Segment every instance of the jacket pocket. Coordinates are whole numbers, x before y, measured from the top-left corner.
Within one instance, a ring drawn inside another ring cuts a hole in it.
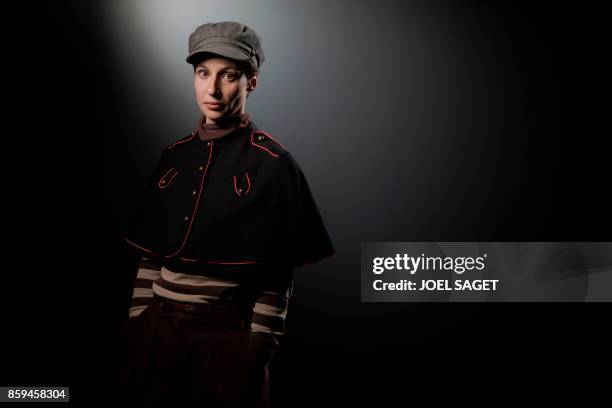
[[[168,187],[171,184],[178,173],[178,172],[175,168],[171,168],[162,176],[158,182],[158,187],[161,189]]]
[[[234,174],[232,178],[234,193],[239,197],[243,197],[249,194],[251,190],[252,180],[251,171],[245,171],[240,173]]]

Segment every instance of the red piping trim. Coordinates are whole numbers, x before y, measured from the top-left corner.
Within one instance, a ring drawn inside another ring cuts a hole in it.
[[[238,265],[239,264],[257,264],[261,262],[253,261],[202,261],[206,263],[215,264]],[[180,258],[180,260],[191,262],[202,262],[201,260],[185,258]]]
[[[245,172],[247,179],[248,185],[247,192],[246,190],[245,195],[250,191],[251,184],[250,179],[248,172]]]
[[[143,247],[136,244],[128,239],[124,237],[124,240],[128,242],[130,244],[146,252],[155,256],[159,257],[160,255],[157,254]]]
[[[254,138],[255,134],[262,134],[268,137],[279,145],[284,149],[287,150],[283,145],[266,132],[261,130],[255,131],[252,127],[250,138],[250,142],[252,145],[264,150],[274,157],[278,157],[280,156],[272,152],[268,149],[255,143]]]
[[[239,196],[240,196],[240,192],[239,194],[237,190],[236,179],[236,175],[233,176],[234,187],[235,193]]]
[[[178,171],[175,172],[167,182],[165,180],[166,176],[173,170],[175,170],[175,168],[172,168],[166,172],[163,177],[159,180],[158,185],[159,188],[165,188],[169,186],[176,175],[178,175]],[[161,184],[166,183],[163,185]]]
[[[184,140],[180,140],[176,142],[175,142],[166,148],[166,149],[170,149],[174,147],[175,145],[187,142],[193,139],[197,132],[197,128],[191,135],[190,137]]]
[[[187,232],[181,245],[178,250],[174,253],[170,255],[166,255],[165,258],[169,258],[173,257],[179,253],[183,248],[186,242],[192,227],[199,204],[208,168],[211,160],[214,142],[213,138],[210,142],[209,151],[209,155],[208,160],[206,164],[206,167],[202,176],[197,200],[193,210],[189,226]]]
[[[248,186],[247,191],[242,193],[242,194],[238,192],[236,182],[236,175],[233,176],[234,184],[234,189],[237,195],[239,196],[243,196],[247,195],[250,190],[251,185],[250,180],[248,173],[249,172],[245,172],[247,178]]]
[[[190,262],[201,262],[213,264],[237,265],[246,264],[262,264],[261,262],[255,261],[203,261],[195,259],[185,258],[179,258],[180,260]],[[161,256],[143,247],[138,245],[124,237],[123,239],[132,245],[146,252],[158,257]],[[335,250],[334,252],[316,260],[307,261],[300,266],[304,267],[313,263],[329,257],[335,254],[336,252]],[[164,257],[169,257],[168,255]]]
[[[280,142],[273,137],[272,136],[272,135],[267,132],[262,130],[259,130],[254,133],[256,134],[260,133],[266,136],[278,144],[284,149],[287,150]]]
[[[195,259],[185,258],[181,258],[179,259],[183,261],[194,262],[202,262],[214,264],[240,265],[241,264],[260,264],[260,262],[254,261],[203,261]],[[133,246],[150,254],[159,257],[161,256],[141,246],[136,244],[128,239],[124,237],[123,239]]]

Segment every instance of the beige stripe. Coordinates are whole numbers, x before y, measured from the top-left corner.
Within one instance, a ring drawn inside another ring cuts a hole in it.
[[[224,287],[216,286],[200,286],[186,285],[169,282],[160,277],[160,278],[154,281],[147,281],[154,283],[163,288],[169,291],[182,294],[191,295],[197,295],[220,296],[224,293],[233,289],[233,288]],[[138,286],[143,287],[142,284]]]
[[[152,289],[145,288],[141,288],[135,287],[133,293],[133,297],[153,297],[153,294]]]
[[[253,332],[258,332],[265,333],[274,334],[282,336],[284,334],[281,332],[275,332],[273,331],[269,328],[265,326],[260,325],[256,323],[251,323],[251,328]]]
[[[274,291],[263,291],[260,293],[270,295],[275,295],[280,297],[282,295],[278,292]]]
[[[207,299],[212,300],[220,298],[217,296],[212,296],[199,294],[197,295],[189,295],[173,292],[164,288],[160,286],[153,282],[153,293],[160,296],[165,298],[182,302],[203,303],[209,303]]]
[[[130,308],[129,315],[130,318],[139,316],[148,306],[147,305],[144,305],[140,306],[135,306]]]
[[[285,318],[286,316],[286,309],[281,308],[276,306],[260,303],[256,303],[253,310],[255,314],[256,313],[267,316],[275,316]]]
[[[154,280],[155,280],[161,276],[161,272],[158,270],[153,270],[144,268],[140,268],[137,274],[137,278],[143,279]]]
[[[188,275],[175,272],[171,271],[164,267],[162,267],[161,274],[162,278],[167,281],[173,283],[194,286],[211,286],[234,287],[240,285],[237,283],[232,281],[217,279],[205,276],[199,275]]]

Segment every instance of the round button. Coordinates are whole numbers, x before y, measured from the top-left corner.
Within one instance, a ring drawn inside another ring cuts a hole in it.
[[[184,218],[184,221],[188,221],[189,219],[188,215],[187,217],[186,215]]]
[[[265,138],[263,135],[259,135],[257,139],[258,141],[262,141],[266,139]]]
[[[195,191],[194,189],[192,192],[192,196],[193,194],[195,196],[197,193],[196,189]]]
[[[237,191],[239,192],[237,193],[242,193],[243,191],[242,187],[241,189],[240,187]]]
[[[202,166],[201,165],[198,169],[200,172],[203,171],[204,167]]]
[[[211,146],[211,142],[209,140],[207,143],[208,148],[209,147]]]

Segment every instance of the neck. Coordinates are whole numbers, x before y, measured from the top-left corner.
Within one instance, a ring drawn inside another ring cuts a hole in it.
[[[205,117],[204,123],[207,127],[216,128],[228,128],[234,126],[238,121],[239,123],[244,113],[244,109],[241,109],[236,112],[230,115],[222,117],[214,121],[209,118]]]

